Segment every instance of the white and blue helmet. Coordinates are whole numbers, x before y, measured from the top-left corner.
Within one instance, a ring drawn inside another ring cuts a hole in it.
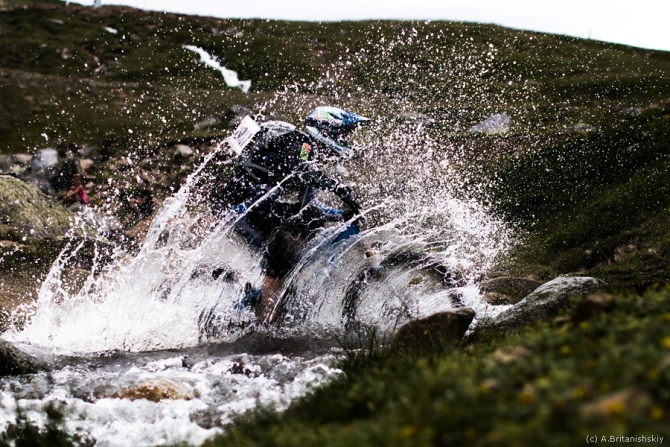
[[[334,107],[324,106],[315,108],[305,120],[305,124],[307,132],[313,139],[321,143],[333,151],[339,156],[348,158],[352,156],[354,152],[353,148],[349,147],[348,141],[356,129],[360,126],[369,124],[371,120],[358,114]]]

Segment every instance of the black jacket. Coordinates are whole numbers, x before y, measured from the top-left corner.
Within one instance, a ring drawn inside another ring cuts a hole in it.
[[[249,206],[261,197],[272,191],[265,200],[275,200],[288,191],[297,190],[299,195],[300,208],[305,207],[315,196],[315,188],[333,192],[354,212],[358,212],[359,208],[352,190],[315,168],[313,160],[320,144],[288,123],[273,121],[261,124],[261,129],[242,152],[234,180],[224,187],[218,185],[212,192],[211,197],[214,211],[220,211],[239,205]]]

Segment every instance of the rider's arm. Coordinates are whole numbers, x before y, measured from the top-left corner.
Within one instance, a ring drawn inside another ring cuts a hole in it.
[[[310,165],[305,164],[299,173],[298,176],[303,183],[321,189],[330,191],[334,193],[357,215],[360,210],[360,206],[356,200],[356,192],[351,188],[341,184],[321,171],[315,169]]]

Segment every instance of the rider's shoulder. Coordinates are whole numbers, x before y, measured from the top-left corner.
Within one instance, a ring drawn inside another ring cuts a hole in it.
[[[281,121],[267,121],[260,124],[261,131],[264,135],[264,139],[271,141],[276,139],[290,137],[302,139],[309,139],[309,137],[306,133],[289,123]]]
[[[276,133],[279,135],[292,132],[298,129],[295,126],[289,123],[282,121],[278,121],[275,120],[271,121],[267,121],[260,123],[260,128],[264,131],[270,133]]]

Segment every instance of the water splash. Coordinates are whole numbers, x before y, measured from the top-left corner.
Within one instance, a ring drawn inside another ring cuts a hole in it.
[[[462,305],[472,306],[479,313],[491,311],[480,303],[472,288],[475,280],[480,278],[507,244],[507,228],[475,202],[454,197],[458,174],[451,166],[426,162],[432,146],[424,142],[421,150],[402,151],[396,146],[372,148],[346,166],[350,181],[361,186],[369,228],[359,236],[334,245],[333,239],[346,223],[326,228],[309,244],[284,285],[281,334],[318,330],[343,330],[355,320],[390,330],[410,319]],[[165,201],[152,223],[139,254],[133,258],[117,252],[115,261],[104,266],[96,262],[84,286],[73,295],[65,289],[63,274],[70,260],[75,258],[83,243],[70,245],[55,262],[32,309],[19,311],[27,322],[21,331],[16,325],[5,337],[11,340],[77,352],[92,352],[108,350],[144,351],[194,346],[204,341],[233,341],[254,327],[255,315],[249,310],[238,312],[235,308],[248,289],[260,287],[263,275],[262,254],[251,249],[231,228],[241,216],[215,221],[209,214],[204,200],[218,159],[226,157],[220,146],[192,173],[178,192]],[[207,311],[216,327],[203,335],[200,317]],[[365,159],[374,154],[381,168],[372,169]],[[403,164],[393,163],[402,155]],[[417,144],[406,138],[407,146]]]

